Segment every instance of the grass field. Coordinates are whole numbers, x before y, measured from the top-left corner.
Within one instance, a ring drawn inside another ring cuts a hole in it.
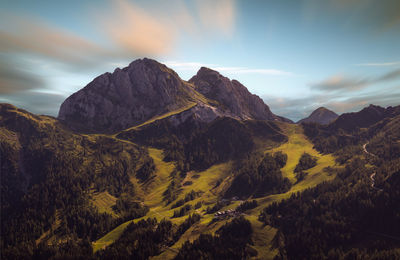
[[[169,184],[170,180],[169,174],[173,171],[175,165],[171,162],[167,163],[163,161],[163,156],[162,151],[154,148],[149,148],[148,150],[149,154],[153,159],[156,166],[156,170],[155,177],[148,183],[144,183],[142,189],[145,190],[145,194],[147,194],[145,198],[145,204],[150,207],[150,210],[146,217],[155,217],[162,218],[163,216],[157,212],[162,204],[162,194],[165,190]],[[94,252],[104,247],[109,245],[115,241],[121,235],[124,230],[132,221],[127,221],[114,229],[98,240],[92,243]]]
[[[145,197],[145,205],[149,206],[150,210],[146,216],[134,220],[135,222],[150,217],[154,217],[159,220],[172,217],[174,209],[170,209],[170,205],[166,206],[162,199],[162,194],[168,186],[171,180],[169,175],[173,170],[175,166],[172,162],[167,163],[162,160],[163,158],[162,151],[154,148],[149,148],[149,153],[156,165],[156,178],[153,179],[151,183],[145,183],[143,188],[147,190],[147,194]],[[176,200],[183,198],[185,194],[189,192],[193,189],[197,191],[202,190],[204,192],[201,197],[189,202],[194,205],[199,200],[204,201],[204,204],[216,202],[217,197],[213,189],[217,181],[224,178],[228,175],[231,164],[229,163],[222,164],[216,165],[202,172],[196,173],[200,177],[192,179],[193,184],[189,186],[184,186],[180,195]],[[121,235],[123,231],[132,221],[127,221],[111,231],[103,237],[92,243],[94,252],[113,243]],[[212,219],[212,215],[206,215],[199,224],[207,225]],[[185,220],[186,216],[183,217],[170,219],[174,223],[179,224]],[[205,205],[197,211],[205,210]],[[177,241],[176,245],[180,245],[181,242]],[[203,227],[202,232],[208,228]],[[201,232],[196,234],[199,235]]]
[[[111,214],[111,215],[115,215],[114,211],[112,210],[112,206],[114,206],[116,202],[117,198],[116,198],[108,193],[107,191],[103,192],[100,192],[94,193],[91,195],[92,199],[92,203],[96,206],[99,212],[101,213],[105,212]]]
[[[251,222],[253,229],[253,246],[258,252],[256,259],[273,259],[278,251],[270,246],[272,240],[276,233],[275,229],[258,221],[258,216],[261,210],[273,202],[277,202],[289,197],[293,193],[315,186],[324,181],[333,179],[335,175],[329,175],[323,168],[330,166],[335,166],[334,157],[330,155],[323,155],[317,152],[310,141],[306,138],[300,125],[280,123],[281,130],[288,136],[288,142],[274,148],[266,148],[265,152],[273,153],[280,151],[288,155],[287,165],[282,169],[282,174],[294,184],[288,192],[281,194],[276,194],[257,199],[259,206],[254,209],[247,211],[245,217]],[[192,190],[203,191],[202,196],[188,203],[193,205],[200,200],[204,205],[196,211],[202,215],[202,219],[185,232],[175,244],[158,256],[151,259],[170,259],[174,257],[183,243],[188,240],[193,241],[202,233],[213,233],[228,220],[212,222],[213,214],[205,214],[206,206],[212,206],[218,201],[218,196],[229,184],[232,179],[232,162],[215,165],[202,172],[188,172],[183,182],[189,181],[193,184],[183,186],[177,200],[184,198],[185,194]],[[143,184],[144,198],[145,204],[151,208],[148,214],[142,218],[154,217],[160,220],[164,218],[170,219],[173,223],[178,224],[185,220],[186,216],[178,218],[171,218],[175,209],[170,209],[170,205],[166,206],[162,199],[162,194],[168,186],[171,180],[170,174],[175,167],[174,163],[163,162],[163,155],[161,150],[149,148],[149,153],[156,165],[156,176],[151,182]],[[307,175],[303,181],[296,183],[294,169],[298,162],[300,157],[305,152],[317,157],[317,166],[307,170]],[[132,221],[128,221],[119,226],[100,239],[93,243],[94,252],[110,244],[118,238],[126,227]],[[234,209],[240,202],[236,201],[221,210]],[[217,182],[221,183],[216,187]]]

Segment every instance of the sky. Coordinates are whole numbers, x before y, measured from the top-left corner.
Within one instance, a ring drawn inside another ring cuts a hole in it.
[[[253,93],[261,97],[274,113],[296,121],[305,117],[315,109],[324,106],[338,113],[357,111],[370,104],[385,106],[400,105],[400,0],[394,0],[232,0],[149,0],[145,1],[115,0],[80,0],[60,1],[0,0],[0,102],[10,103],[34,113],[57,116],[59,108],[64,99],[85,86],[98,75],[126,66],[135,59],[146,57],[158,60],[176,71],[182,79],[189,80],[202,65],[211,68],[232,79],[238,80]]]

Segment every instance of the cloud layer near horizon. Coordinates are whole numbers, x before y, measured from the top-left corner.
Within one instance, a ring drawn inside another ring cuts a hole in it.
[[[322,92],[307,96],[296,98],[287,98],[268,96],[267,95],[263,96],[263,100],[268,104],[273,112],[281,116],[287,117],[295,121],[302,119],[308,116],[316,109],[320,107],[325,107],[339,114],[347,112],[355,112],[360,110],[370,104],[379,105],[384,107],[389,106],[395,106],[400,105],[399,101],[400,99],[400,85],[395,85],[392,87],[386,88],[385,91],[375,90],[366,91],[355,96],[350,96],[344,92]]]
[[[377,77],[364,78],[348,77],[341,75],[331,77],[320,82],[315,83],[311,84],[311,88],[317,90],[329,92],[346,91],[354,91],[362,89],[367,87],[372,84],[376,84],[395,80],[400,78],[400,69],[395,69]]]

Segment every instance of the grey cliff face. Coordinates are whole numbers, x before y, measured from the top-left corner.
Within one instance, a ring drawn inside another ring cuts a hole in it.
[[[92,132],[116,132],[142,123],[154,117],[192,105],[192,107],[179,113],[171,115],[168,119],[175,125],[179,125],[190,117],[199,122],[210,122],[218,117],[230,117],[241,120],[253,119],[260,120],[276,120],[285,121],[286,119],[274,115],[266,104],[257,96],[250,93],[242,84],[235,80],[231,80],[210,69],[203,68],[188,82],[184,81],[172,70],[156,61],[147,58],[133,61],[128,67],[121,69],[117,68],[113,73],[106,73],[96,78],[84,88],[75,93],[66,99],[61,106],[58,117],[71,127],[80,130]]]
[[[239,82],[235,80],[231,80],[221,75],[216,71],[202,67],[195,76],[188,81],[194,84],[196,90],[208,98],[216,101],[220,104],[221,108],[224,112],[232,117],[244,120],[248,119],[267,120],[274,120],[278,118],[272,113],[267,105],[263,102],[261,98],[256,95],[252,94]]]
[[[123,129],[143,122],[154,116],[160,115],[169,111],[183,106],[192,99],[190,93],[192,91],[179,77],[175,72],[163,65],[153,60],[147,59],[133,61],[128,67],[121,69],[117,69],[112,73],[106,73],[96,78],[84,88],[67,98],[61,106],[58,117],[72,126],[77,126],[88,130],[95,129],[101,131],[109,130],[113,131]]]

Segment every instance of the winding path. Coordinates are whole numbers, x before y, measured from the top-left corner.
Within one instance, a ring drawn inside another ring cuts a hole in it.
[[[374,190],[375,189],[379,191],[382,191],[382,189],[376,188],[375,185],[375,180],[376,172],[373,172],[370,176],[371,182],[371,186]],[[369,142],[368,142],[363,145],[363,150],[365,153],[374,157],[378,157],[377,156],[367,151],[366,146],[367,146]]]

